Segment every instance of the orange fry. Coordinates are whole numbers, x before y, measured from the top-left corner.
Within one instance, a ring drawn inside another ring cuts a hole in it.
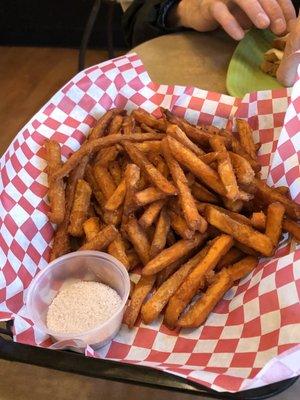
[[[296,241],[300,242],[300,225],[294,221],[291,220],[287,218],[283,220],[283,229],[292,235]]]
[[[252,256],[249,256],[244,258],[232,265],[227,268],[227,271],[230,275],[233,281],[237,281],[237,280],[241,279],[250,273],[258,264],[258,260],[257,258]]]
[[[119,185],[122,179],[122,172],[119,164],[118,161],[112,161],[114,162],[110,162],[108,166],[108,169],[116,185]]]
[[[119,133],[122,126],[123,120],[123,116],[119,114],[118,114],[114,116],[109,126],[108,131],[108,135],[118,134]]]
[[[123,203],[125,198],[126,192],[126,185],[125,178],[123,178],[123,179],[115,190],[113,194],[111,196],[107,201],[105,205],[105,209],[109,211],[114,211],[118,209]]]
[[[126,187],[126,191],[124,203],[124,208],[123,213],[126,218],[135,208],[135,195],[137,187],[140,177],[140,170],[138,166],[134,164],[128,164],[125,170],[124,176]]]
[[[152,187],[143,190],[135,194],[135,202],[137,206],[144,206],[148,204],[152,203],[158,200],[164,199],[168,196],[167,195],[156,188]]]
[[[46,156],[47,162],[48,184],[49,188],[48,193],[51,211],[47,214],[51,222],[57,224],[61,223],[64,219],[65,213],[65,193],[64,184],[62,179],[53,180],[52,177],[55,171],[62,165],[61,158],[61,151],[59,143],[54,140],[48,140],[45,142]]]
[[[116,238],[109,244],[108,249],[108,253],[117,259],[124,265],[128,271],[130,266],[129,262],[125,249],[125,245],[123,240],[120,234],[118,234]]]
[[[265,233],[270,239],[273,244],[274,247],[277,247],[281,236],[282,228],[282,224],[285,211],[284,207],[281,203],[277,202],[278,203],[273,203],[269,205],[267,210],[266,229]]]
[[[154,222],[158,216],[161,210],[165,203],[165,200],[159,200],[157,201],[152,203],[147,207],[142,215],[139,220],[139,224],[145,229],[149,228]]]
[[[80,179],[77,183],[72,210],[70,216],[70,223],[68,228],[68,232],[73,236],[82,236],[84,233],[82,224],[86,220],[88,208],[89,208],[91,194],[92,192],[90,186],[84,180]]]
[[[166,128],[166,123],[164,119],[158,119],[149,114],[148,112],[142,109],[138,109],[133,111],[132,114],[135,120],[139,122],[139,123],[143,123],[147,125],[152,128],[165,132]]]
[[[261,231],[265,231],[266,221],[266,216],[263,211],[259,211],[261,212],[254,212],[252,215],[250,220],[253,227],[258,230]]]
[[[220,261],[217,266],[216,269],[217,271],[221,270],[224,266],[228,266],[240,260],[243,256],[244,255],[242,251],[235,247],[232,247],[224,256]]]
[[[151,244],[150,251],[150,259],[154,258],[157,255],[165,248],[167,236],[170,226],[170,219],[166,209],[162,208],[155,230],[154,236]]]
[[[205,152],[201,149],[193,142],[189,139],[185,133],[181,130],[179,126],[171,124],[169,124],[167,130],[167,134],[169,135],[188,148],[192,151],[197,155],[201,157],[201,156],[205,156]]]
[[[184,218],[179,215],[175,212],[169,209],[168,213],[169,213],[171,225],[174,231],[180,236],[184,239],[190,239],[194,236],[194,231],[190,230]]]
[[[230,274],[224,269],[214,276],[216,277],[213,282],[199,300],[180,318],[178,322],[178,326],[182,328],[192,328],[199,327],[207,318],[210,313],[221,299],[224,295],[230,288],[233,284]]]
[[[98,186],[102,192],[105,199],[106,200],[110,199],[110,198],[114,193],[116,189],[116,186],[114,182],[112,177],[106,167],[100,166],[102,165],[97,164],[94,168],[94,176]]]
[[[81,246],[79,250],[95,250],[100,251],[108,247],[109,244],[116,238],[118,234],[118,230],[112,225],[107,225],[107,226],[100,230],[92,239]]]
[[[255,145],[253,139],[253,133],[251,128],[246,120],[238,119],[237,120],[237,125],[240,141],[242,146],[245,150],[251,157],[251,158],[255,160],[257,159]]]
[[[253,180],[255,176],[255,173],[248,160],[240,155],[232,152],[229,152],[230,159],[236,176],[237,180],[240,184],[244,184],[246,185],[252,183]]]
[[[83,222],[83,229],[86,236],[86,239],[88,242],[92,240],[92,239],[101,229],[101,227],[100,222],[98,217],[92,217]]]
[[[170,247],[164,250],[153,259],[146,264],[141,273],[146,276],[155,274],[163,269],[180,258],[187,254],[206,240],[207,236],[206,234],[195,234],[194,238],[189,240],[180,240]]]
[[[148,262],[150,258],[150,245],[146,234],[139,225],[137,221],[134,217],[130,217],[126,224],[125,229],[132,244],[139,257],[145,266]]]
[[[202,202],[206,202],[216,204],[220,203],[218,198],[215,194],[211,192],[207,189],[201,184],[199,182],[195,182],[191,187],[191,190],[192,194],[195,198],[196,199]]]

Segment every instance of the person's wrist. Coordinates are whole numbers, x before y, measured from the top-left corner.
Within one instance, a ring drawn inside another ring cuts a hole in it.
[[[183,20],[184,8],[183,4],[184,2],[185,1],[181,0],[170,9],[167,18],[167,23],[168,27],[177,28],[181,27],[185,27],[185,25],[183,25]]]

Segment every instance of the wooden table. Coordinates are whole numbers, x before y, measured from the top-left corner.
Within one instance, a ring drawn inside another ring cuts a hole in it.
[[[140,57],[144,64],[151,78],[154,82],[173,85],[173,84],[193,86],[208,90],[224,93],[226,93],[226,77],[228,65],[237,43],[222,31],[208,33],[184,32],[162,36],[143,43],[132,49],[132,52],[136,52]]]

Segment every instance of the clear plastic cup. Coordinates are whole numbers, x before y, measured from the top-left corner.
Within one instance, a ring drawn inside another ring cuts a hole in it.
[[[51,336],[57,343],[55,344],[57,348],[71,347],[80,350],[89,345],[95,349],[103,346],[109,342],[119,331],[130,289],[130,281],[128,273],[126,269],[118,260],[106,253],[95,251],[78,251],[63,256],[53,261],[44,269],[38,273],[31,283],[28,290],[26,303],[28,312],[31,319],[39,330]],[[67,285],[78,280],[101,282],[115,289],[123,301],[119,308],[109,319],[90,330],[79,333],[60,333],[52,331],[47,327],[46,323],[47,311],[54,298],[63,285]]]

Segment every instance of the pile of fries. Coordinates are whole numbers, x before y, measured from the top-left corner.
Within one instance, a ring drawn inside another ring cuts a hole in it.
[[[274,253],[284,231],[290,233],[296,240],[300,241],[300,227],[296,222],[300,217],[300,206],[291,200],[287,187],[270,188],[260,178],[260,166],[257,160],[258,145],[253,142],[251,128],[245,120],[237,120],[237,134],[209,126],[196,126],[162,108],[160,118],[156,118],[141,109],[135,110],[129,115],[124,110],[114,109],[109,111],[100,119],[78,151],[74,152],[66,162],[62,164],[60,145],[52,139],[45,142],[50,204],[49,220],[57,225],[51,255],[51,260],[71,251],[80,250],[105,250],[122,262],[129,272],[142,265],[141,278],[131,292],[131,299],[124,316],[124,321],[131,329],[140,314],[144,323],[149,324],[164,312],[164,323],[171,328],[200,326],[227,290],[236,282],[254,269],[260,256],[271,257]]]

